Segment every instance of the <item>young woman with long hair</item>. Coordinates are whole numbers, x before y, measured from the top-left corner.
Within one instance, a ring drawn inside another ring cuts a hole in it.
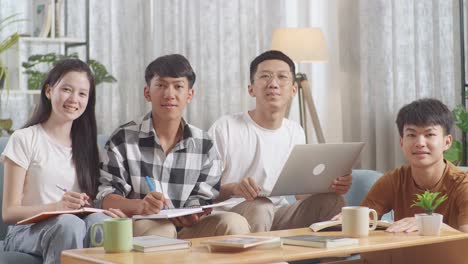
[[[3,222],[12,224],[41,212],[78,209],[84,206],[91,206],[97,192],[99,175],[99,156],[97,142],[97,132],[95,116],[95,82],[90,69],[87,64],[77,59],[68,59],[58,62],[50,71],[42,84],[40,101],[34,113],[25,126],[12,134],[1,158],[4,163],[3,211]],[[5,251],[20,251],[42,257],[45,263],[59,263],[61,250],[85,247],[89,245],[89,229],[92,224],[110,217],[100,213],[95,213],[82,218],[72,214],[65,214],[32,224],[10,226],[5,241]]]

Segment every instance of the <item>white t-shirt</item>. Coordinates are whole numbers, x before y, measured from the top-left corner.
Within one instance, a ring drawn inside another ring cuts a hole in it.
[[[26,170],[23,194],[22,205],[26,206],[46,204],[59,201],[63,195],[63,191],[56,187],[56,184],[70,191],[81,192],[78,185],[75,168],[72,159],[72,149],[55,143],[46,133],[40,124],[17,130],[11,136],[1,156],[2,162],[6,156],[18,165]],[[4,177],[11,177],[15,175],[4,175]]]
[[[305,136],[304,131],[298,123],[284,118],[280,128],[273,130],[267,129],[260,126],[252,119],[248,113],[238,113],[232,115],[224,116],[217,120],[210,129],[209,133],[213,139],[223,162],[222,184],[238,182],[247,177],[253,177],[261,189],[267,192],[272,190],[281,170],[295,144],[305,144]],[[276,206],[287,204],[285,197],[270,198]],[[241,202],[244,198],[232,198]]]

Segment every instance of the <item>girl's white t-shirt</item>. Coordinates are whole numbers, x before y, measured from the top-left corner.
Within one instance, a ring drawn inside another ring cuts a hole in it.
[[[81,192],[77,180],[75,168],[72,159],[72,149],[61,145],[53,141],[40,124],[17,130],[12,134],[1,156],[2,163],[6,156],[18,165],[26,170],[26,175],[24,184],[22,205],[26,206],[46,204],[60,201],[64,192],[55,186],[58,185],[70,191]],[[15,175],[4,175],[4,177],[15,177]]]

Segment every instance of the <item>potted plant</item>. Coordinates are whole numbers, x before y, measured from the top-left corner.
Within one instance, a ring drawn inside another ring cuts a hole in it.
[[[416,194],[417,199],[413,203],[411,206],[412,207],[416,206],[421,208],[426,212],[422,214],[415,214],[416,221],[418,225],[419,233],[422,235],[440,235],[440,230],[442,225],[443,215],[434,212],[437,207],[448,198],[446,194],[442,196],[438,197],[440,193],[436,192],[425,191],[423,194]]]
[[[7,50],[13,46],[18,40],[20,36],[16,31],[15,33],[8,35],[5,39],[0,39],[0,55]],[[8,93],[9,89],[9,77],[8,70],[4,63],[0,57],[0,93],[4,88]],[[15,19],[18,14],[14,14],[1,19],[0,20],[0,32],[2,32],[6,27],[10,25],[18,22],[25,21],[25,19]],[[0,136],[11,134],[12,121],[9,117],[8,119],[0,119]]]
[[[16,32],[3,39],[0,40],[0,54],[1,54],[14,45],[18,40],[20,36],[19,33]],[[7,89],[9,88],[8,77],[8,71],[2,60],[0,58],[0,89],[6,88]],[[21,22],[19,21],[24,21],[24,19],[15,19],[15,17],[19,14],[15,14],[8,16],[5,18],[0,20],[0,32],[2,31],[8,26],[14,23]]]
[[[31,55],[26,62],[21,63],[24,69],[25,67],[25,72],[28,76],[28,90],[36,90],[40,89],[41,84],[43,80],[46,75],[46,72],[40,69],[48,68],[47,69],[60,60],[67,58],[78,58],[78,55],[76,53],[65,55],[54,53],[49,53],[45,54],[39,54]],[[96,86],[104,82],[112,83],[116,81],[115,77],[110,74],[109,73],[103,64],[95,60],[91,59],[88,63],[93,74],[95,79]],[[39,67],[44,65],[47,67]]]

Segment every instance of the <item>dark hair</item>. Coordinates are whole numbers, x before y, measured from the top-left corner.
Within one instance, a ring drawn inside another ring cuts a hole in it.
[[[146,67],[145,74],[145,81],[149,87],[151,81],[155,76],[164,77],[171,77],[175,78],[182,77],[186,77],[189,82],[189,88],[192,88],[196,80],[196,76],[189,62],[183,55],[177,54],[172,54],[159,57],[153,61]]]
[[[52,87],[58,83],[68,72],[82,72],[86,73],[90,86],[88,101],[87,107],[82,115],[73,121],[71,130],[72,148],[72,157],[75,167],[78,182],[80,189],[94,199],[96,195],[99,181],[99,156],[97,144],[97,130],[95,114],[95,103],[96,99],[95,84],[94,78],[88,65],[78,59],[67,59],[57,62],[49,72],[42,84],[40,99],[39,103],[31,117],[23,127],[27,127],[42,123],[48,120],[51,114],[52,108],[51,102],[46,96],[47,87]]]
[[[287,55],[280,51],[275,50],[271,50],[263,53],[258,56],[251,62],[250,67],[250,79],[251,85],[254,81],[254,76],[257,70],[259,64],[267,60],[279,60],[283,61],[289,65],[293,78],[293,84],[296,80],[295,71],[295,67],[294,63],[291,58],[287,56]]]
[[[454,122],[452,114],[448,107],[440,101],[436,99],[430,98],[424,98],[412,102],[408,104],[401,108],[397,116],[396,123],[397,124],[400,136],[401,138],[403,135],[403,131],[404,125],[414,125],[418,126],[439,125],[444,129],[444,135],[448,135],[451,134],[451,130]]]

